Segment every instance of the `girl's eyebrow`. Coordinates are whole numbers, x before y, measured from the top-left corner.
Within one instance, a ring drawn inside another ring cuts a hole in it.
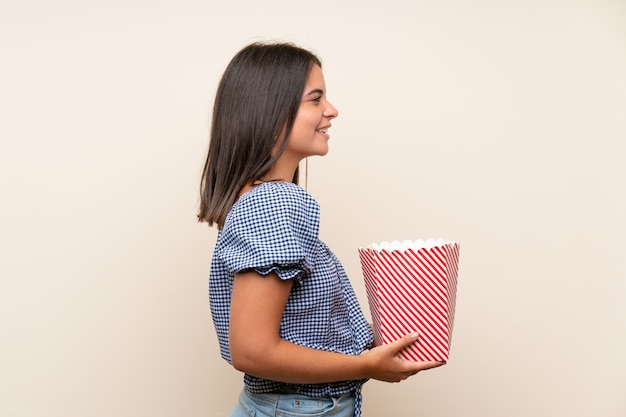
[[[318,94],[323,95],[324,93],[324,91],[323,90],[318,88],[319,89],[316,89],[312,90],[305,94],[305,96],[313,95],[314,94]]]

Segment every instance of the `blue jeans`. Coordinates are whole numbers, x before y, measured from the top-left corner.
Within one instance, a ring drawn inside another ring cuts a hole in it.
[[[347,393],[340,397],[327,397],[315,398],[293,393],[273,393],[253,394],[244,389],[241,394],[239,399],[239,403],[231,413],[229,417],[312,417],[316,416],[331,417],[352,417],[354,413],[354,393]]]

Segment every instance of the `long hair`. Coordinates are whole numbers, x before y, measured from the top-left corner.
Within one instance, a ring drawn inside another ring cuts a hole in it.
[[[204,166],[200,188],[201,199],[198,220],[222,228],[227,215],[244,185],[260,179],[268,172],[284,150],[298,111],[307,78],[313,65],[321,66],[321,62],[313,53],[289,43],[252,43],[236,54],[227,67],[218,86],[214,104],[208,154]],[[299,174],[297,170],[292,181],[297,183]],[[276,142],[283,132],[281,142],[277,149]]]

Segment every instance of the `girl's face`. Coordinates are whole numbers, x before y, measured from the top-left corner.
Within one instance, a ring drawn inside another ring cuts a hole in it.
[[[329,129],[331,125],[330,121],[338,116],[338,112],[327,100],[325,82],[320,66],[314,65],[307,80],[302,99],[286,148],[284,152],[299,161],[309,156],[318,155],[325,155],[328,151]]]

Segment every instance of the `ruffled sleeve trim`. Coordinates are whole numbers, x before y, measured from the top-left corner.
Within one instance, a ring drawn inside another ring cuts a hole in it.
[[[268,266],[256,267],[251,269],[264,276],[266,276],[272,273],[276,273],[281,280],[296,279],[300,284],[304,276],[310,274],[310,268],[307,261],[304,259],[294,264],[290,264],[280,265],[276,264]]]

